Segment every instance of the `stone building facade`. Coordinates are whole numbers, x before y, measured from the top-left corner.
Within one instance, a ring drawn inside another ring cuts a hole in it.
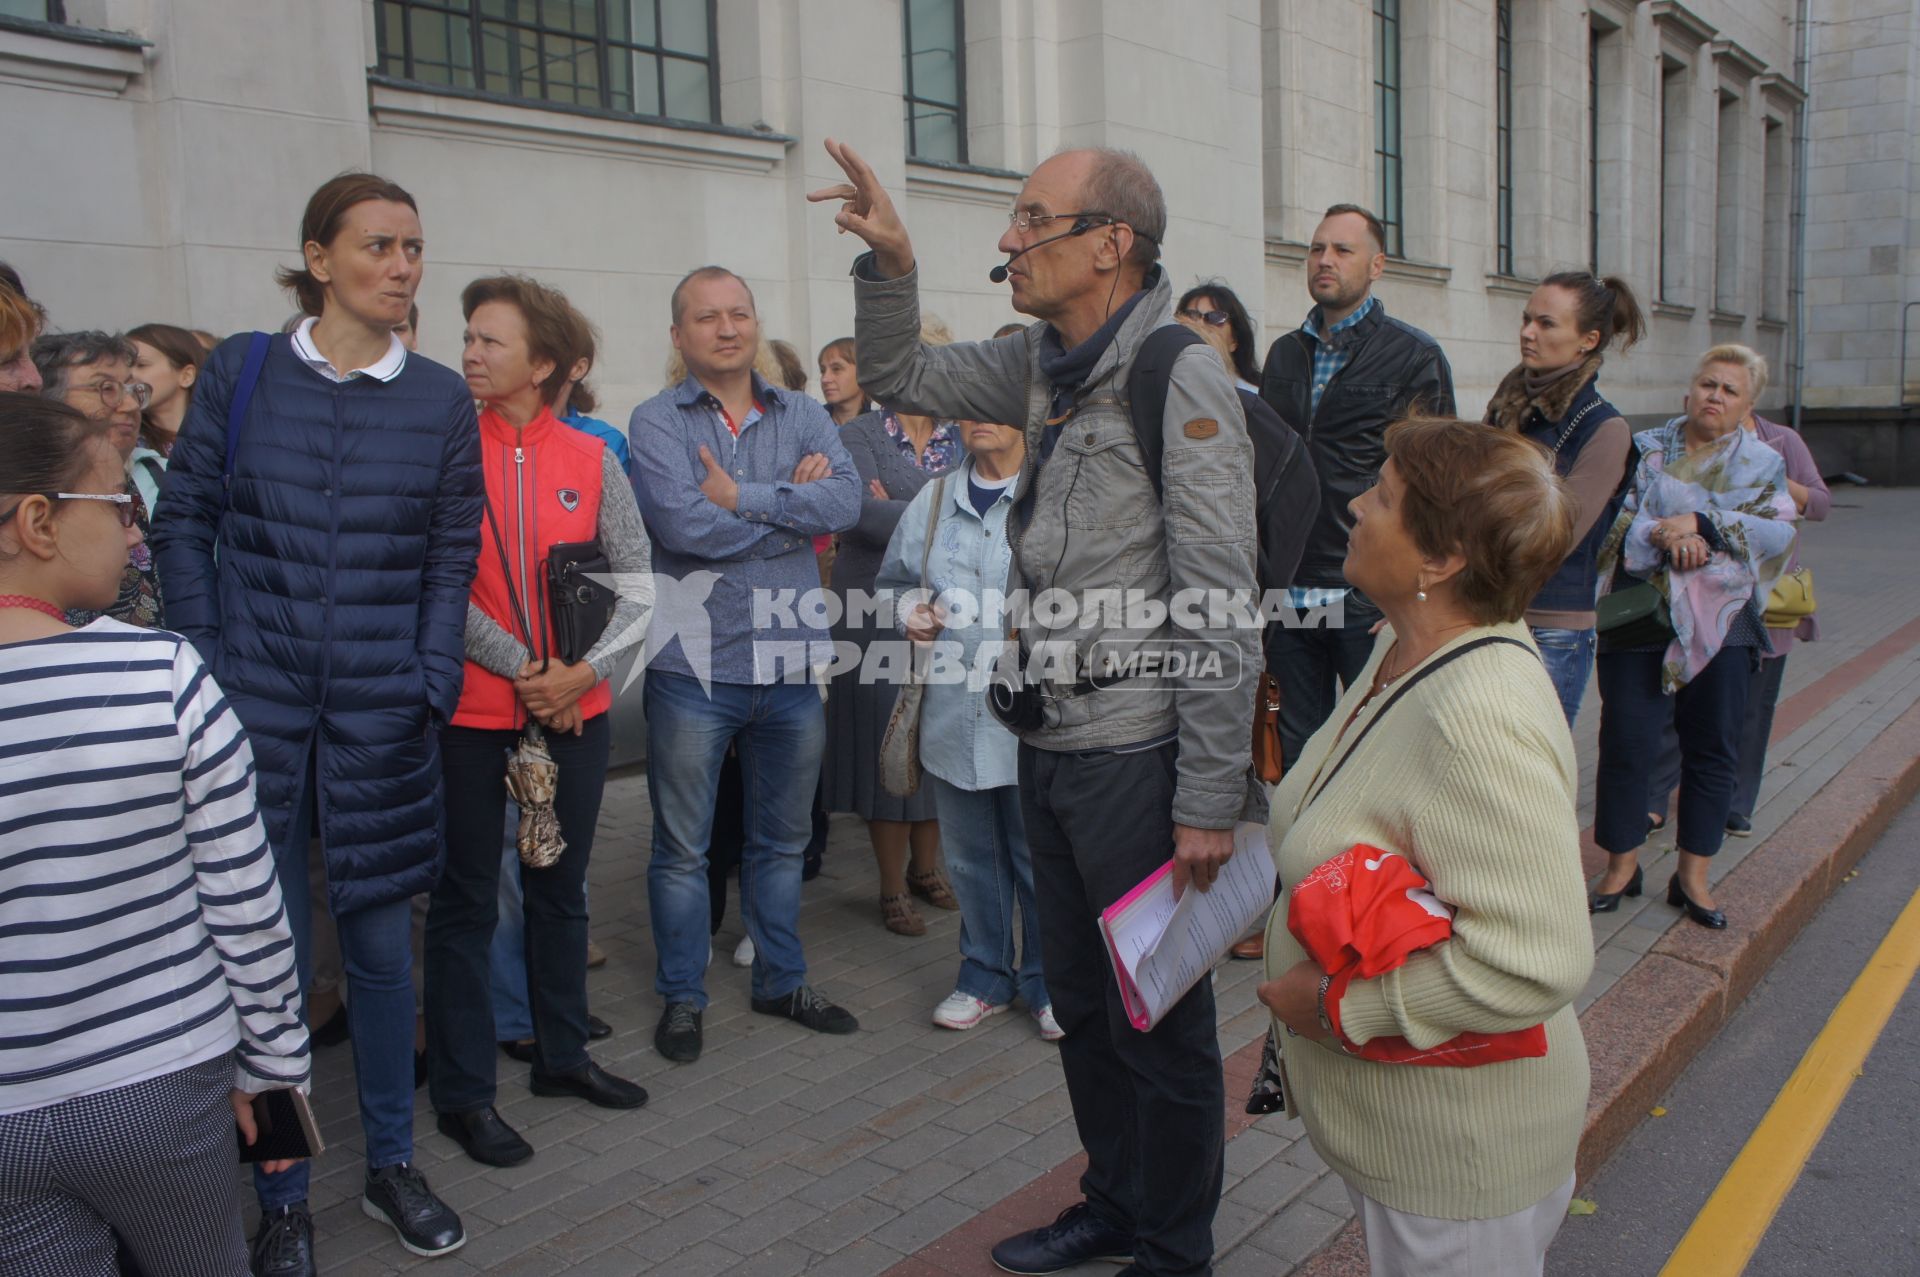
[[[270,271],[291,259],[304,196],[335,171],[370,166],[414,191],[428,236],[422,349],[449,363],[458,358],[458,290],[482,272],[523,270],[565,289],[603,329],[602,396],[612,418],[661,385],[671,284],[689,267],[718,261],[750,279],[768,332],[811,350],[851,328],[850,243],[803,194],[838,178],[820,143],[835,136],[858,146],[901,200],[922,264],[928,304],[962,336],[982,336],[1014,316],[987,274],[1020,175],[1061,145],[1110,144],[1138,150],[1165,185],[1172,211],[1165,258],[1177,285],[1217,276],[1240,290],[1270,339],[1304,317],[1303,245],[1324,205],[1349,200],[1390,211],[1399,243],[1379,292],[1391,309],[1444,341],[1468,412],[1515,360],[1515,330],[1530,280],[1563,265],[1623,275],[1653,310],[1651,341],[1608,367],[1604,388],[1629,413],[1660,414],[1676,404],[1695,354],[1715,341],[1744,340],[1776,364],[1767,405],[1780,405],[1796,353],[1796,135],[1810,88],[1806,278],[1808,404],[1897,403],[1899,312],[1915,291],[1915,0],[886,0],[480,0],[0,0],[0,117],[9,121],[0,246],[62,325],[120,327],[159,318],[222,331],[275,324],[290,310]],[[1813,30],[1810,77],[1795,73],[1802,30]]]

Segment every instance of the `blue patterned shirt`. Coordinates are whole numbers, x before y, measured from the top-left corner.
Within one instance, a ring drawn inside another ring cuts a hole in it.
[[[1317,325],[1320,309],[1316,306],[1302,326],[1302,331],[1316,342],[1313,357],[1313,383],[1311,391],[1311,411],[1316,413],[1323,394],[1330,383],[1351,359],[1351,352],[1339,337],[1354,327],[1371,312],[1376,301],[1370,294],[1365,302],[1351,314],[1331,327],[1324,336],[1318,332]]]

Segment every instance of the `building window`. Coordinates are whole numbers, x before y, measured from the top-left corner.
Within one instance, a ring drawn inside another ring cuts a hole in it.
[[[1495,53],[1496,87],[1496,268],[1499,275],[1514,275],[1513,138],[1513,24],[1512,0],[1497,0]]]
[[[702,123],[716,123],[719,117],[713,10],[710,0],[378,0],[378,68],[383,74],[427,85],[475,90],[511,98]]]
[[[964,46],[961,0],[907,0],[902,4],[904,61],[906,152],[911,159],[967,163],[964,81]]]
[[[1719,95],[1717,118],[1714,268],[1714,307],[1722,312],[1744,313],[1741,264],[1743,202],[1741,198],[1741,178],[1744,168],[1741,159],[1741,123],[1742,99],[1723,90]]]
[[[61,23],[65,21],[62,0],[0,0],[0,17],[6,17],[53,23]]]
[[[1789,246],[1789,219],[1791,176],[1787,130],[1779,120],[1768,119],[1765,125],[1763,183],[1763,278],[1761,316],[1772,319],[1782,319],[1787,313]]]
[[[1377,212],[1387,234],[1386,253],[1397,257],[1403,254],[1401,88],[1400,0],[1373,0],[1375,43],[1374,108],[1376,131],[1376,160],[1378,172]]]
[[[1687,284],[1688,249],[1686,193],[1689,152],[1687,145],[1689,80],[1685,64],[1665,58],[1661,63],[1659,102],[1659,227],[1660,233],[1658,295],[1664,301],[1679,302]]]

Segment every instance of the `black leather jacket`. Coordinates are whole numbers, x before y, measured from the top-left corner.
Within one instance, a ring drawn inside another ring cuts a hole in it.
[[[1306,441],[1321,487],[1321,505],[1293,582],[1296,586],[1339,587],[1347,585],[1342,571],[1352,520],[1347,504],[1373,484],[1384,461],[1383,433],[1387,425],[1418,406],[1425,411],[1444,415],[1455,412],[1450,368],[1438,343],[1425,332],[1387,316],[1385,306],[1376,298],[1370,313],[1337,340],[1353,347],[1353,355],[1324,391],[1317,412],[1311,411],[1314,339],[1300,329],[1281,335],[1267,352],[1260,394]]]

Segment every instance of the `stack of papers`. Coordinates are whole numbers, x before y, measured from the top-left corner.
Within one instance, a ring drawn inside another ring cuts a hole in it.
[[[1208,892],[1190,886],[1176,901],[1172,883],[1172,859],[1102,913],[1099,920],[1130,1022],[1138,1030],[1147,1031],[1227,954],[1228,949],[1269,912],[1274,902],[1275,874],[1264,825],[1250,822],[1237,825],[1234,831],[1235,852]]]

